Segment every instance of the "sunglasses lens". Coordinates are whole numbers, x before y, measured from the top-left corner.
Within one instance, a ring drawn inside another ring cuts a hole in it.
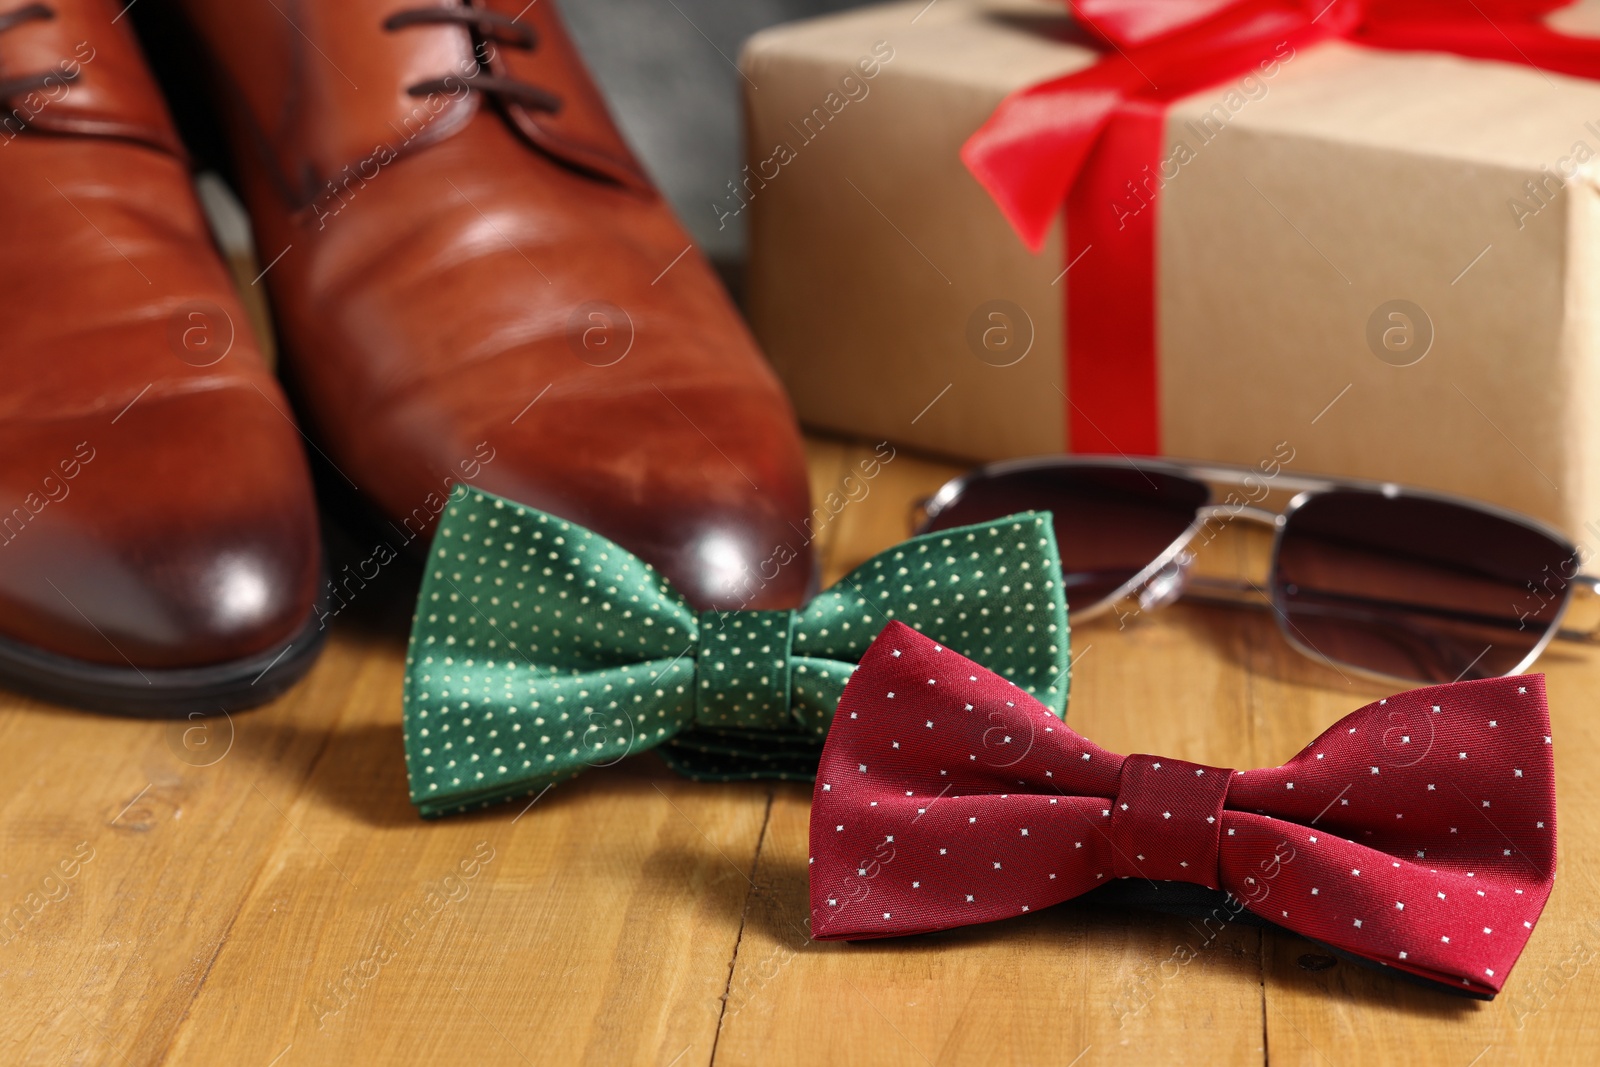
[[[1291,637],[1333,661],[1393,676],[1431,682],[1500,676],[1512,672],[1531,654],[1559,616],[1576,563],[1571,547],[1528,526],[1465,506],[1410,496],[1343,490],[1314,496],[1291,515],[1281,537],[1274,580]]]
[[[1022,470],[974,477],[953,501],[939,510],[924,527],[925,531],[943,530],[1030,510],[1051,512],[1062,561],[1069,607],[1080,612],[1106,599],[1171,545],[1190,525],[1197,509],[1207,502],[1210,493],[1203,483],[1173,474],[1114,466],[1071,466]]]

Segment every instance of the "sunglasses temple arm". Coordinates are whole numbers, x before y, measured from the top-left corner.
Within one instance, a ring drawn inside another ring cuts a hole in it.
[[[1273,602],[1264,588],[1250,582],[1205,575],[1191,575],[1187,580],[1184,592],[1185,598],[1219,604],[1240,605],[1271,608]]]
[[[1600,576],[1579,575],[1571,580],[1571,592],[1556,635],[1560,639],[1570,641],[1600,642]]]

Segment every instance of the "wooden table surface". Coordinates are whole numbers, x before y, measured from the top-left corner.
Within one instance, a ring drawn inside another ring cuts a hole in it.
[[[807,787],[699,784],[677,778],[650,754],[587,773],[535,802],[424,824],[407,801],[399,701],[411,575],[395,569],[341,613],[323,658],[300,687],[266,708],[205,724],[122,721],[0,696],[0,1064],[311,1064],[1024,1064],[1201,1063],[1491,1065],[1592,1061],[1600,1051],[1599,795],[1583,767],[1600,755],[1600,653],[1560,648],[1544,657],[1554,722],[1562,846],[1556,891],[1504,993],[1491,1004],[1448,997],[1333,958],[1295,937],[1234,925],[1213,937],[1183,919],[1077,904],[949,934],[855,946],[807,940]],[[1280,763],[1336,718],[1381,694],[1291,652],[1261,611],[1179,604],[1119,629],[1115,621],[1079,626],[1069,722],[1105,747],[1241,767]],[[907,534],[909,507],[954,470],[901,453],[871,482],[858,482],[818,538],[827,583]],[[810,444],[815,493],[823,504],[870,448],[818,439]]]

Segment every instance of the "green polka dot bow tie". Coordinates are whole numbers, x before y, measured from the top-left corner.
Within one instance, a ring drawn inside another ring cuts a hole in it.
[[[874,557],[799,610],[697,612],[653,568],[603,536],[537,510],[470,488],[458,494],[442,515],[428,558],[406,660],[404,728],[411,797],[423,815],[431,818],[534,793],[559,780],[655,747],[678,772],[700,779],[812,778],[835,707],[860,657],[887,622],[898,619],[996,671],[1062,716],[1067,700],[1068,630],[1058,551],[1048,513],[1029,513],[918,537]]]

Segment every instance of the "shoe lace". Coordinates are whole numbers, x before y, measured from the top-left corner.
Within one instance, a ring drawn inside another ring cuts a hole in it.
[[[384,21],[383,30],[392,32],[416,25],[460,25],[476,31],[479,39],[475,49],[479,62],[485,69],[469,80],[453,75],[421,82],[406,88],[408,94],[416,98],[453,90],[460,85],[533,110],[555,113],[561,109],[562,102],[559,96],[547,90],[512,78],[500,77],[487,72],[486,43],[491,42],[531,52],[538,47],[538,36],[533,28],[517,19],[494,11],[465,7],[425,7],[398,11]]]
[[[0,80],[0,100],[47,88],[52,78],[64,84],[76,81],[79,72],[58,68],[45,72],[21,76],[8,80]],[[56,16],[53,9],[42,3],[30,3],[10,11],[0,12],[0,34],[29,22],[53,20]]]

